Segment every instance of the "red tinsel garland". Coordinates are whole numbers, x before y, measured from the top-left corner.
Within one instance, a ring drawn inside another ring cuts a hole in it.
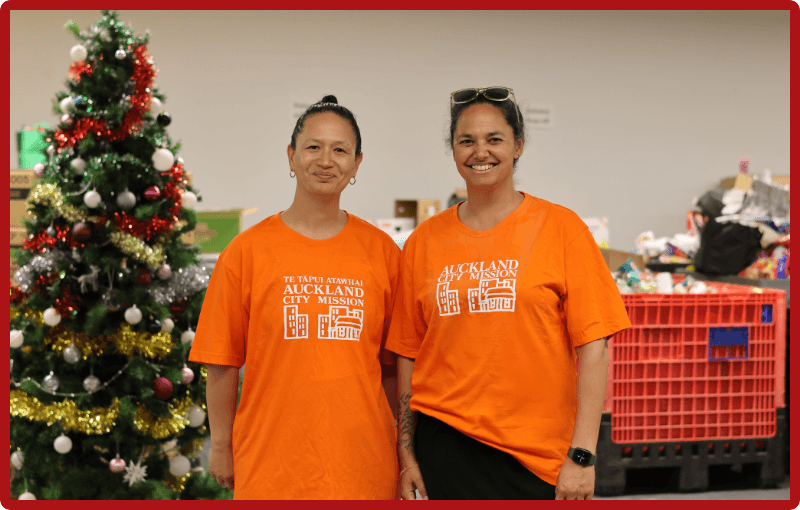
[[[71,287],[67,283],[64,287],[60,298],[56,299],[54,307],[59,314],[64,317],[76,311],[77,311],[82,300],[71,293]]]
[[[58,241],[63,241],[71,248],[86,246],[74,239],[68,227],[59,227],[53,226],[57,233],[55,237],[51,237],[43,230],[33,235],[23,243],[23,249],[33,252],[39,252],[44,253],[49,249],[53,249],[56,245]]]
[[[126,113],[120,126],[112,130],[108,128],[105,119],[81,118],[68,129],[56,131],[53,138],[57,148],[62,148],[66,146],[73,146],[85,138],[88,132],[92,132],[100,139],[106,139],[110,141],[118,141],[139,130],[144,115],[149,108],[152,100],[151,89],[156,72],[151,63],[151,57],[147,52],[147,47],[143,45],[135,48],[132,56],[134,67],[131,79],[134,83],[134,93],[130,98],[131,105]]]
[[[81,80],[81,75],[91,76],[93,72],[93,64],[88,63],[84,61],[74,62],[71,66],[69,72],[68,71],[69,78],[77,84],[79,84]]]
[[[162,196],[167,200],[171,200],[172,204],[168,210],[170,218],[163,218],[156,214],[150,220],[142,221],[124,212],[118,212],[113,214],[113,222],[119,229],[141,239],[148,241],[154,237],[169,231],[176,222],[180,219],[180,215],[183,190],[180,186],[183,178],[183,166],[179,163],[175,163],[171,169],[162,174],[169,175],[171,179],[163,184]]]

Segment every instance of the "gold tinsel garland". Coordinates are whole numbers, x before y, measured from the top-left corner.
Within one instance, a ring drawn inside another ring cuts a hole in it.
[[[39,183],[32,188],[27,200],[29,204],[39,204],[48,206],[58,212],[58,214],[73,223],[86,220],[88,216],[78,209],[73,206],[66,203],[63,196],[58,188],[56,184],[51,184]]]
[[[142,262],[154,269],[158,269],[167,257],[161,245],[165,240],[164,236],[159,237],[155,246],[151,248],[140,239],[130,234],[118,230],[110,234],[110,241],[122,252],[138,261]],[[45,184],[41,183],[34,186],[28,197],[28,204],[40,204],[48,206],[57,211],[59,215],[74,223],[81,221],[97,221],[98,217],[91,217],[66,202],[61,192],[55,184]]]
[[[60,354],[72,343],[81,351],[84,357],[102,355],[109,343],[114,343],[119,353],[130,356],[140,355],[155,359],[160,359],[170,354],[175,344],[169,332],[160,332],[156,334],[135,331],[129,324],[125,323],[113,335],[99,335],[94,337],[82,332],[73,332],[60,325],[52,327],[44,339],[45,345],[51,345],[52,350]],[[41,312],[29,309],[22,312],[12,307],[10,316],[12,320],[22,315],[40,326],[44,324]]]
[[[110,234],[110,241],[122,252],[136,260],[146,264],[154,269],[158,269],[166,258],[163,247],[159,244],[151,248],[145,244],[142,240],[130,234],[118,230]]]
[[[11,416],[26,418],[31,421],[47,423],[48,426],[57,422],[67,431],[75,431],[90,435],[98,435],[110,432],[115,420],[119,415],[121,404],[116,397],[108,408],[96,407],[86,411],[79,411],[75,402],[68,400],[47,405],[28,395],[23,390],[11,390],[10,397]]]
[[[134,417],[134,430],[143,435],[150,436],[156,439],[163,439],[175,435],[180,432],[188,425],[189,421],[185,416],[188,412],[195,404],[188,395],[184,399],[174,404],[168,404],[171,411],[171,416],[160,418],[155,418],[150,411],[143,406],[138,406],[137,410]]]
[[[190,474],[180,477],[176,477],[167,470],[165,473],[163,482],[166,487],[174,492],[181,492],[185,487],[185,481],[189,478]]]

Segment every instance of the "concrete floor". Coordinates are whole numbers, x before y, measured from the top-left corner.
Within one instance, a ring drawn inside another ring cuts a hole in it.
[[[637,494],[612,497],[605,497],[597,496],[593,499],[600,500],[789,500],[790,495],[789,484],[789,476],[776,488],[772,489],[758,489],[714,491],[687,493],[645,494]]]

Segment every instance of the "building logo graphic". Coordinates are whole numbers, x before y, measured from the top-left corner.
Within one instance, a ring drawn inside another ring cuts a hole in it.
[[[359,341],[361,332],[363,325],[363,310],[355,308],[351,309],[346,306],[335,306],[331,305],[327,315],[318,315],[318,338],[323,339],[348,340]]]
[[[439,316],[456,315],[460,313],[460,307],[458,295],[458,290],[449,290],[450,282],[440,283],[437,286],[437,302],[439,309]]]
[[[308,314],[298,314],[298,305],[284,305],[284,327],[285,339],[308,339]]]
[[[468,290],[469,312],[500,312],[509,311],[513,312],[515,308],[516,297],[515,286],[516,280],[512,278],[501,279],[497,278],[491,279],[481,279],[478,288],[473,288]]]

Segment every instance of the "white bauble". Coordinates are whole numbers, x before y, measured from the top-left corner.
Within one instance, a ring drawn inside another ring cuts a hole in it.
[[[115,53],[115,58],[119,60],[121,60],[125,59],[126,55],[126,54],[125,50],[120,48]]]
[[[69,114],[69,108],[74,108],[74,98],[71,96],[67,96],[59,102],[59,106],[62,113]]]
[[[48,155],[52,156],[55,154],[56,150],[55,146],[51,145],[47,147],[46,152],[47,150]]]
[[[174,165],[175,161],[173,153],[167,149],[161,148],[155,151],[152,157],[152,161],[155,169],[159,171],[165,171],[170,169]]]
[[[43,174],[46,168],[45,164],[41,162],[37,162],[34,166],[33,169],[34,175],[38,178],[40,178]]]
[[[195,332],[190,329],[186,331],[181,335],[181,342],[184,344],[192,343],[195,337]]]
[[[127,309],[124,314],[125,320],[129,323],[133,325],[138,324],[142,319],[142,312],[134,305]]]
[[[193,210],[197,203],[197,196],[193,193],[189,191],[185,191],[182,196],[181,203],[182,207],[186,209]]]
[[[94,190],[89,190],[84,196],[84,203],[90,208],[95,208],[99,206],[102,201],[102,197],[98,192]]]
[[[161,321],[161,331],[163,332],[167,332],[167,333],[171,332],[175,325],[173,320],[169,318],[166,318]]]
[[[17,469],[21,469],[23,465],[24,459],[24,455],[22,451],[16,451],[11,454],[10,463]]]
[[[61,316],[56,309],[51,307],[45,310],[43,314],[43,319],[46,324],[50,326],[55,326],[59,324],[61,320]]]
[[[130,209],[134,207],[136,203],[136,196],[131,192],[126,189],[126,190],[119,194],[116,200],[117,204],[121,209],[126,210]]]
[[[176,161],[181,165],[184,165],[184,161],[182,157],[178,157]]]
[[[71,451],[72,447],[72,443],[71,439],[63,434],[56,438],[53,444],[54,448],[57,452],[61,454],[65,454]]]
[[[77,44],[71,48],[70,52],[70,56],[73,61],[82,61],[86,59],[88,55],[86,48],[82,44]]]
[[[200,406],[194,406],[189,410],[187,417],[189,421],[189,426],[195,428],[199,427],[205,423],[206,414]]]
[[[191,466],[190,460],[186,457],[182,455],[178,455],[170,461],[170,465],[169,470],[172,475],[179,478],[184,476],[190,472]]]
[[[70,163],[71,167],[75,173],[80,175],[84,173],[84,170],[86,165],[86,161],[79,157],[74,159]]]
[[[161,101],[157,98],[153,97],[151,101],[151,106],[149,111],[152,116],[155,117],[163,111],[163,105]]]
[[[24,339],[23,332],[20,330],[10,330],[10,348],[18,348],[23,345]]]
[[[35,495],[27,491],[23,493],[18,497],[18,500],[36,500],[36,499]]]
[[[66,348],[63,353],[63,357],[66,362],[70,364],[74,364],[78,362],[82,357],[82,352],[78,349],[72,344]]]
[[[61,118],[61,122],[65,124],[70,125],[73,123],[72,119],[69,114],[65,114],[67,113],[63,114]]]

